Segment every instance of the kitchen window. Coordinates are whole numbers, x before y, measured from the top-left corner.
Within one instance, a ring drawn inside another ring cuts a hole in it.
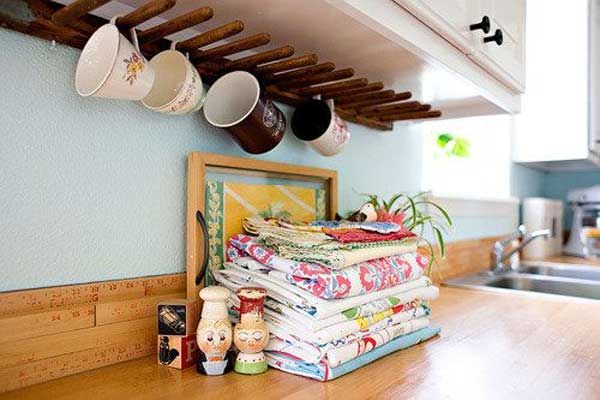
[[[427,122],[423,124],[424,133],[423,156],[423,188],[429,190],[436,196],[459,198],[510,199],[510,189],[511,144],[510,137],[512,118],[505,115],[482,116]]]

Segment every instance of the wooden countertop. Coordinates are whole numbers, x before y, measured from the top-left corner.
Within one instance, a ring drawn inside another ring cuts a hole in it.
[[[442,287],[440,298],[432,304],[434,323],[443,328],[440,336],[409,349],[392,354],[350,374],[327,383],[322,383],[270,369],[266,374],[248,377],[233,373],[220,377],[199,376],[193,367],[183,372],[157,365],[154,357],[147,357],[44,383],[1,395],[1,399],[136,399],[208,399],[247,398],[253,395],[257,398],[289,399],[344,398],[472,398],[596,398],[600,392],[600,302],[566,298],[543,298],[520,294],[495,293]]]

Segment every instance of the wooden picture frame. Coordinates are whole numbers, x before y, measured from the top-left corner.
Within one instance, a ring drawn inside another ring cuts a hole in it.
[[[227,156],[215,154],[198,152],[191,152],[188,157],[186,236],[186,274],[187,296],[188,300],[196,300],[202,284],[196,285],[196,278],[204,261],[204,239],[202,230],[196,219],[197,210],[205,214],[205,184],[207,172],[222,172],[226,173],[271,178],[290,179],[301,181],[321,182],[325,187],[327,194],[326,218],[333,218],[337,211],[337,171],[298,165]]]

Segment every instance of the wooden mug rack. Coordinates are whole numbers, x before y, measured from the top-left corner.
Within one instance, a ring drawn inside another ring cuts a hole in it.
[[[212,82],[224,74],[233,70],[245,70],[255,74],[272,98],[290,105],[297,105],[316,95],[320,95],[324,99],[334,99],[337,113],[345,120],[380,130],[392,130],[394,121],[400,121],[441,117],[441,112],[417,101],[408,101],[413,95],[409,92],[399,92],[385,89],[382,82],[370,82],[365,78],[354,78],[355,72],[352,68],[337,69],[333,62],[320,62],[316,54],[294,56],[295,50],[289,45],[234,59],[226,58],[241,52],[256,49],[269,43],[272,37],[267,33],[254,34],[218,46],[206,47],[219,41],[230,38],[243,32],[245,24],[238,19],[223,25],[178,42],[175,48],[187,52],[205,81]],[[95,30],[108,21],[89,13],[112,0],[77,0],[65,6],[46,0],[20,0],[32,11],[35,18],[28,21],[21,20],[0,12],[0,26],[81,49]],[[209,7],[201,7],[137,33],[143,54],[149,59],[157,53],[170,47],[170,41],[165,37],[206,22],[214,16],[214,10]],[[116,24],[126,36],[128,31],[174,7],[177,0],[151,0],[140,7],[116,19]]]

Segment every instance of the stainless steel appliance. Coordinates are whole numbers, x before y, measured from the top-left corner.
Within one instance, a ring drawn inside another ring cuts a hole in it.
[[[568,241],[563,250],[565,254],[584,257],[584,246],[581,237],[582,230],[587,227],[600,228],[600,185],[596,185],[588,188],[573,189],[568,192],[567,201],[573,211],[573,217],[571,231]]]

